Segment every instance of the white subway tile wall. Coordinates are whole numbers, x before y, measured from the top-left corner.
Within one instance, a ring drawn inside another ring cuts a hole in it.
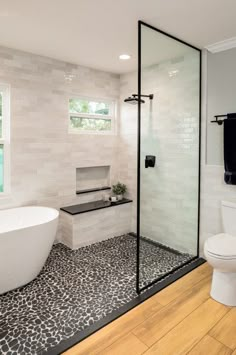
[[[178,250],[196,255],[197,249],[198,176],[199,96],[198,90],[199,86],[199,58],[197,54],[188,54],[180,60],[176,61],[175,66],[177,73],[173,78],[169,74],[169,69],[172,65],[171,61],[167,61],[144,70],[142,77],[142,94],[154,94],[154,98],[151,102],[147,98],[142,106],[141,129],[142,133],[141,142],[141,234],[146,237],[162,243]],[[121,103],[120,153],[125,146],[123,153],[120,157],[119,172],[122,180],[128,184],[130,190],[134,193],[136,189],[136,166],[137,106]],[[137,77],[136,73],[121,76],[121,100],[135,91]],[[156,167],[145,169],[144,165],[145,155],[156,155]],[[135,227],[136,211],[134,206],[133,215],[133,227]]]
[[[76,168],[83,166],[111,166],[111,180],[114,181],[117,155],[117,135],[109,135],[105,136],[68,134],[68,101],[72,94],[78,94],[98,98],[110,98],[114,100],[119,99],[120,77],[116,75],[79,66],[6,48],[0,46],[0,82],[10,84],[11,88],[11,196],[0,200],[0,209],[23,205],[44,205],[59,208],[63,206],[85,202],[101,198],[102,192],[76,196]],[[72,80],[68,80],[69,74],[74,76]]]
[[[102,192],[76,196],[76,168],[83,166],[111,165],[111,182],[120,180],[128,185],[128,196],[134,199],[132,206],[132,222],[131,231],[136,232],[136,196],[137,168],[136,150],[137,146],[137,107],[123,103],[123,99],[137,92],[137,78],[136,73],[129,73],[121,76],[63,62],[11,49],[0,47],[0,82],[11,84],[11,194],[7,197],[0,199],[0,209],[23,205],[44,205],[59,208],[63,206],[92,201],[101,198]],[[90,97],[120,99],[120,111],[118,106],[117,129],[118,134],[109,136],[68,134],[68,100],[72,93]],[[220,200],[230,198],[236,198],[236,193],[234,187],[225,185],[223,181],[223,167],[205,166],[205,115],[202,116],[202,164],[201,213],[201,246],[209,234],[217,233],[222,230],[220,211]],[[152,85],[151,80],[149,89],[158,94],[158,87]],[[168,106],[168,96],[162,98]],[[168,211],[161,207],[162,214]],[[149,200],[144,207],[148,210]],[[162,231],[166,230],[162,224]],[[161,184],[158,189],[164,188]]]

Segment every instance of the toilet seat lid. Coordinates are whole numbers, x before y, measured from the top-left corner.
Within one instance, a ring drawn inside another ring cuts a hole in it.
[[[214,256],[221,258],[232,259],[236,259],[236,237],[233,236],[228,234],[222,233],[209,238],[208,238],[206,242],[206,246],[205,246],[207,251]]]

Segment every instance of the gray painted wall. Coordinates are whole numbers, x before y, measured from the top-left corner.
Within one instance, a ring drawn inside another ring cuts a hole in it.
[[[207,164],[212,165],[223,165],[223,126],[219,126],[210,122],[216,114],[223,114],[232,112],[236,112],[236,48],[222,52],[213,54],[208,53],[207,67],[208,85],[207,93],[208,97],[207,102]]]
[[[236,186],[225,184],[224,179],[223,154],[223,126],[219,126],[215,124],[209,123],[215,114],[223,114],[236,111],[236,48],[230,50],[214,54],[205,51],[203,66],[203,90],[202,113],[202,153],[201,176],[201,188],[200,245],[202,250],[205,241],[208,237],[223,231],[221,212],[221,200],[236,200]]]

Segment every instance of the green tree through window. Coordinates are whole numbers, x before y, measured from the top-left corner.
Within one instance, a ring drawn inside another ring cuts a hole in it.
[[[105,102],[101,101],[81,99],[74,98],[69,100],[70,125],[73,130],[84,131],[112,131],[112,106],[110,102]]]

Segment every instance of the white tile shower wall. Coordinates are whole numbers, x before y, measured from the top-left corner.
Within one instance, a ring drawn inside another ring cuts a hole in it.
[[[176,61],[175,66],[179,72],[176,76],[170,77],[168,72],[172,62],[162,63],[158,66],[149,67],[143,74],[142,92],[146,94],[154,93],[154,101],[146,99],[146,103],[142,106],[142,143],[141,206],[141,235],[151,238],[176,249],[196,254],[197,238],[197,202],[198,180],[198,112],[199,106],[198,87],[199,83],[198,58],[193,55],[188,55],[181,61]],[[133,194],[136,188],[136,155],[137,115],[137,106],[134,107],[121,103],[121,111],[120,132],[121,138],[120,155],[120,176],[128,185]],[[121,76],[121,100],[135,91],[136,73]],[[157,164],[155,168],[144,169],[144,161],[146,153],[156,155],[157,159]],[[133,213],[133,223],[136,218],[135,207]]]
[[[128,196],[133,199],[132,208],[132,217],[131,228],[132,232],[136,233],[136,221],[137,199],[137,106],[129,105],[131,104],[124,103],[124,99],[132,94],[137,93],[137,72],[134,72],[122,75],[121,74],[120,85],[120,117],[119,124],[118,165],[119,166],[118,173],[118,179],[127,185],[128,189]]]
[[[111,178],[113,182],[116,169],[117,145],[118,136],[109,136],[68,134],[68,100],[71,94],[115,99],[119,99],[120,80],[119,76],[112,74],[62,62],[55,60],[10,49],[0,46],[0,82],[7,83],[11,85],[11,194],[8,198],[0,200],[0,209],[23,205],[44,205],[59,208],[63,206],[93,200],[101,197],[101,193],[76,196],[76,168],[83,166],[111,165]],[[64,79],[69,73],[74,76],[72,81]]]
[[[137,107],[123,103],[124,98],[137,92],[137,73],[132,73],[121,76],[121,83],[119,76],[34,55],[11,49],[0,47],[0,82],[11,84],[11,196],[0,200],[0,209],[17,206],[35,204],[56,207],[94,200],[101,198],[102,193],[98,193],[75,196],[76,182],[76,167],[82,166],[105,165],[112,165],[111,177],[113,181],[119,179],[128,185],[129,194],[134,200],[132,207],[132,231],[136,232],[136,184],[137,176],[136,172],[137,120]],[[121,119],[118,123],[120,136],[96,136],[72,135],[67,133],[68,124],[67,101],[71,93],[97,97],[103,97],[120,98],[121,108]],[[223,181],[223,167],[205,165],[205,145],[206,115],[202,114],[202,158],[201,211],[201,246],[208,236],[222,231],[220,204],[221,199],[236,199],[235,187],[226,185]],[[64,79],[68,73],[75,76],[72,82]],[[226,82],[224,93],[226,97],[228,88]],[[219,87],[219,99],[223,92]],[[203,78],[207,76],[204,72]]]
[[[94,167],[78,168],[76,170],[76,190],[90,189],[93,188],[100,188],[106,186],[110,186],[110,166],[98,166]]]

